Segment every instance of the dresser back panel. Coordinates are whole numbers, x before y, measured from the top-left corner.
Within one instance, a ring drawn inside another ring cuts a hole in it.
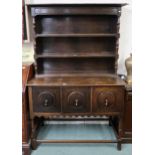
[[[64,34],[71,33],[89,33],[87,34],[94,33],[116,33],[116,30],[117,16],[109,16],[103,15],[105,16],[38,16],[35,18],[36,22],[36,29],[35,29],[37,34],[51,34],[60,33]]]
[[[73,59],[67,58],[63,58],[59,59],[53,58],[55,59],[49,58],[43,58],[45,59],[39,58],[41,59],[37,59],[38,73],[39,74],[50,74],[55,73],[59,75],[59,74],[66,73],[72,74],[73,73],[93,73],[104,73],[102,72],[109,73],[114,73],[114,64],[115,62],[113,58],[105,59],[99,58],[101,59],[89,58],[80,59],[78,58],[71,58]]]
[[[73,53],[78,54],[83,53],[83,54],[87,53],[91,54],[100,53],[109,52],[115,54],[115,46],[116,38],[100,38],[102,37],[94,38],[83,37],[81,38],[74,37],[62,38],[58,37],[54,38],[47,37],[45,38],[37,38],[36,43],[36,54],[40,54],[53,53],[58,54]]]

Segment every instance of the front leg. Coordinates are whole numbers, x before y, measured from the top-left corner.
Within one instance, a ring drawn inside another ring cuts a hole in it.
[[[112,116],[109,116],[109,126],[112,126]]]
[[[44,117],[41,117],[40,120],[40,125],[42,126],[46,125],[44,123]]]
[[[123,122],[122,124],[122,116],[119,116],[119,120],[118,131],[118,138],[117,149],[120,150],[121,150],[122,140],[122,132],[123,134],[122,126]]]
[[[35,150],[37,147],[36,135],[37,133],[36,134],[37,126],[35,122],[35,119],[31,119],[31,145],[33,150]]]

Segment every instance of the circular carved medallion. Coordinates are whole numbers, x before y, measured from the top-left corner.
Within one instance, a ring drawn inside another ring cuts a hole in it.
[[[72,108],[77,109],[82,108],[84,104],[84,94],[83,93],[78,91],[73,91],[75,92],[71,92],[68,96],[68,103]]]
[[[39,94],[38,99],[38,103],[44,106],[45,107],[47,107],[54,106],[55,100],[55,95],[50,92],[46,92],[48,91],[44,92],[43,92]]]
[[[114,93],[110,92],[100,92],[97,96],[97,101],[98,107],[102,108],[105,107],[109,108],[110,107],[114,106],[115,102],[115,97]]]

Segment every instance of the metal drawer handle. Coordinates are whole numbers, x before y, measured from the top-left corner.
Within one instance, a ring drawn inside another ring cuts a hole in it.
[[[75,104],[74,104],[77,108],[79,100],[77,99],[75,99]]]
[[[48,105],[48,101],[49,100],[45,99],[44,104],[45,107],[49,106]]]
[[[108,104],[108,99],[105,99],[105,106],[107,107],[109,103]]]

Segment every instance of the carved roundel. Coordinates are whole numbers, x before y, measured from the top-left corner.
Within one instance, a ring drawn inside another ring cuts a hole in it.
[[[84,99],[84,94],[83,93],[78,91],[73,91],[75,92],[71,92],[68,96],[68,104],[73,108],[77,109],[82,108],[85,102],[84,101],[85,97]]]
[[[38,99],[38,103],[45,107],[47,107],[54,106],[55,100],[55,95],[53,93],[46,91],[47,92],[43,92],[39,94]]]
[[[103,107],[108,107],[106,108],[110,107],[113,107],[115,104],[115,94],[111,92],[101,92],[97,95],[97,99],[98,107],[102,108]]]

